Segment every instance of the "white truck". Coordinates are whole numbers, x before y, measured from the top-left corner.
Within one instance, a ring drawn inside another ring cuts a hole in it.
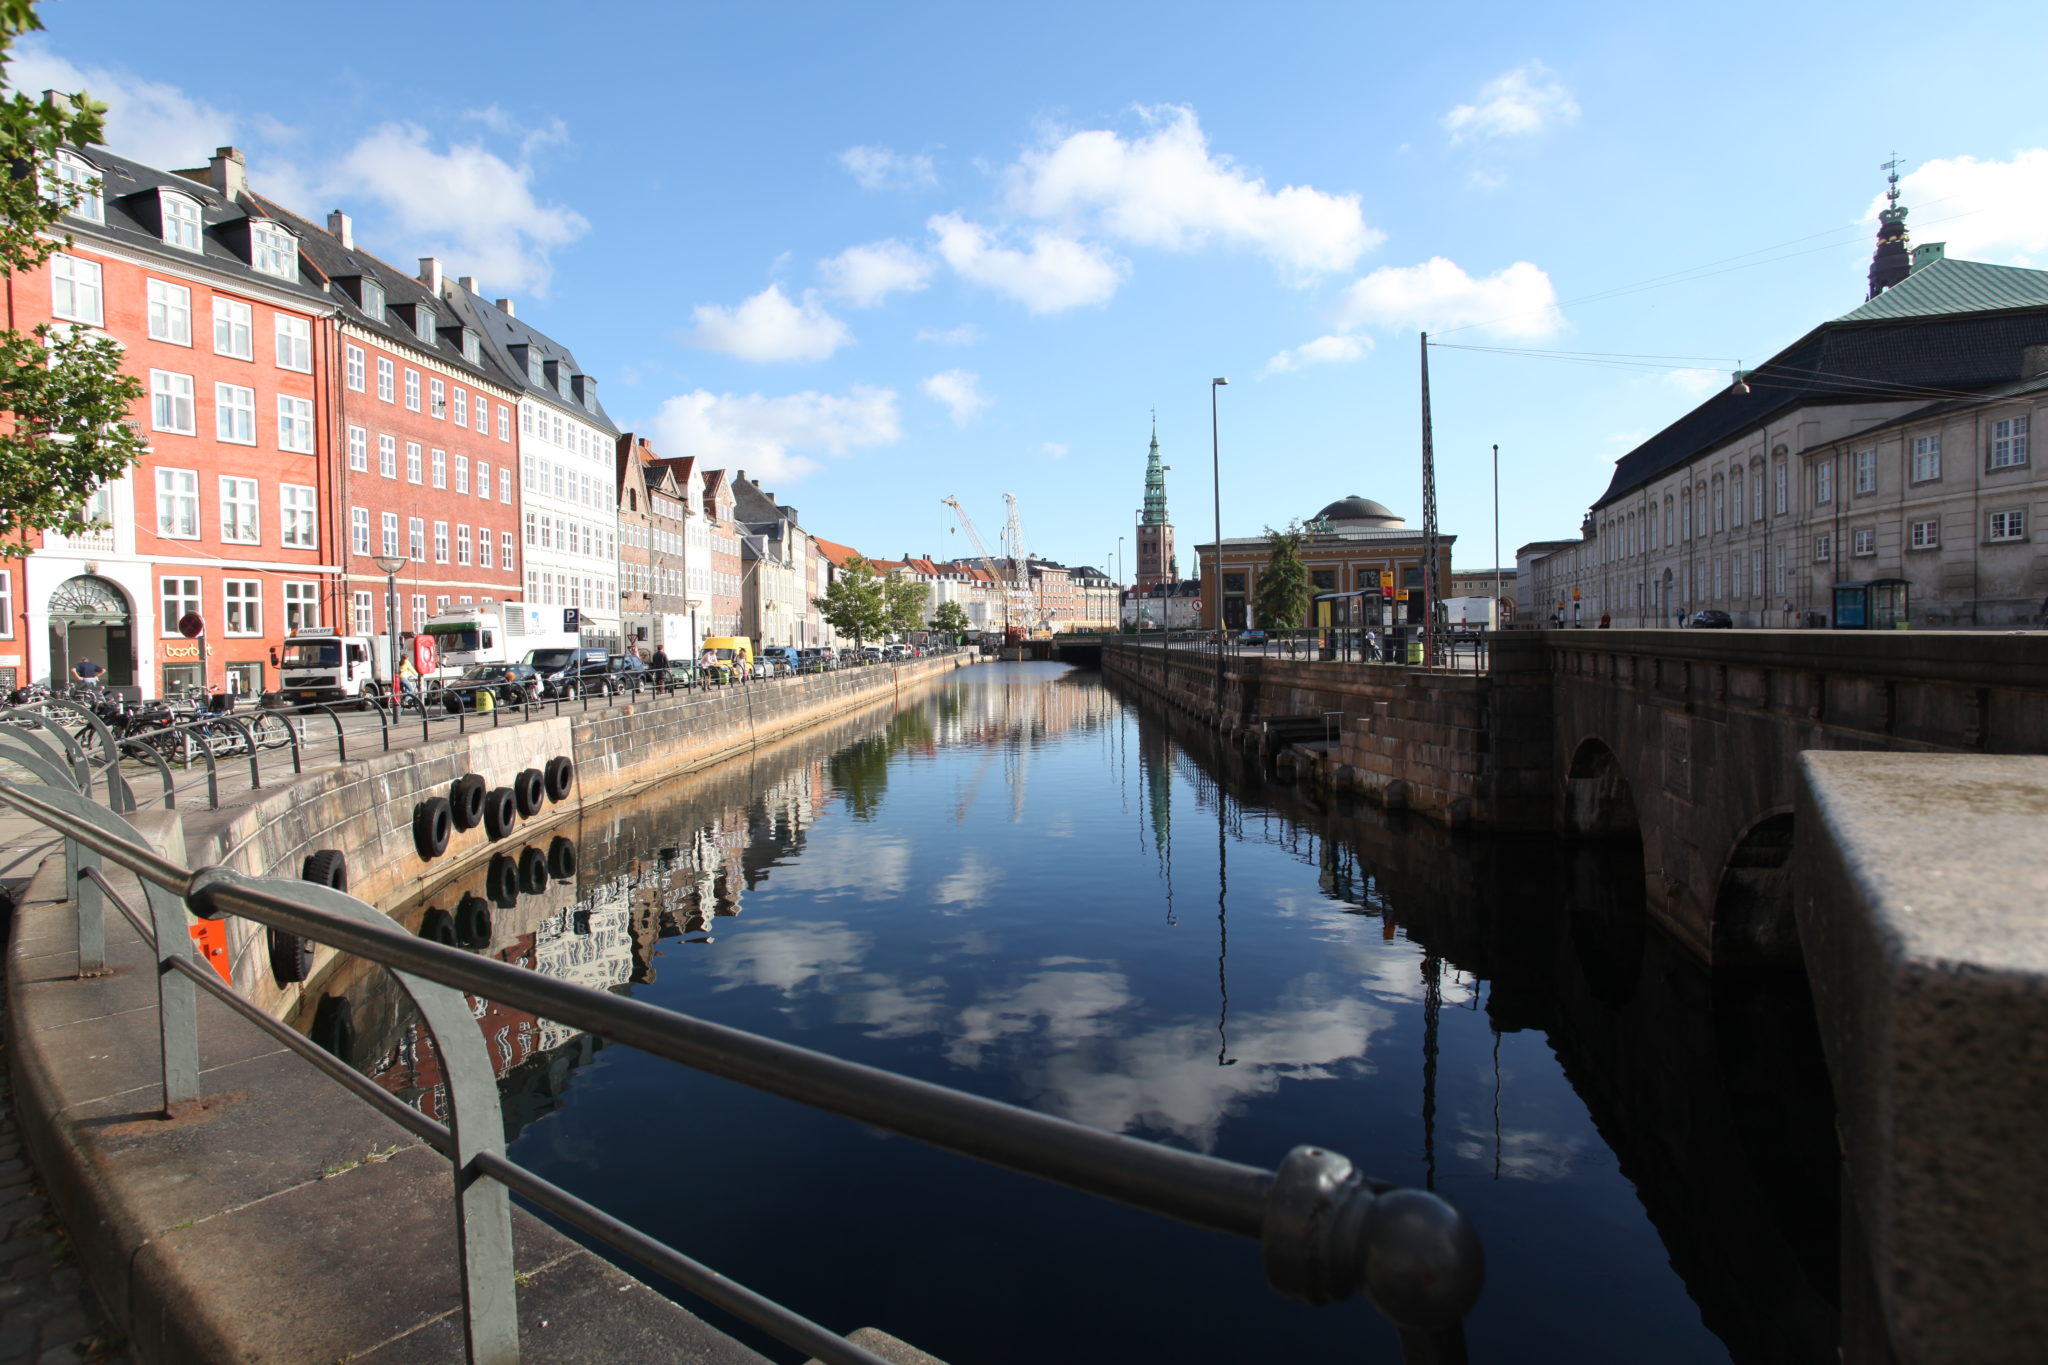
[[[572,648],[582,643],[577,632],[562,629],[562,610],[514,602],[450,607],[434,614],[425,623],[425,632],[435,640],[439,665],[435,677],[445,681],[459,677],[469,667],[479,664],[522,662],[535,649]]]
[[[342,635],[330,628],[296,629],[286,638],[280,658],[280,695],[291,704],[353,702],[360,706],[383,695],[390,687],[390,644],[386,636]]]
[[[1490,628],[1494,625],[1493,614],[1494,601],[1490,596],[1475,596],[1451,597],[1443,599],[1447,624],[1453,627],[1476,628]]]
[[[515,603],[452,607],[429,618],[424,631],[436,640],[438,668],[424,683],[428,695],[475,664],[521,662],[534,650],[579,645],[578,634],[556,628],[563,622],[560,610]],[[391,645],[386,635],[343,635],[329,627],[295,630],[286,640],[280,658],[280,694],[289,704],[352,702],[361,706],[386,694],[391,686]],[[400,661],[411,656],[411,635],[400,635]]]

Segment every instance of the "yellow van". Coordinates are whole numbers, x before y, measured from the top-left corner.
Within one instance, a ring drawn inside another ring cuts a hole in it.
[[[706,637],[698,662],[703,663],[706,653],[711,656],[713,668],[723,675],[722,682],[752,677],[754,662],[754,653],[751,639],[744,637]]]

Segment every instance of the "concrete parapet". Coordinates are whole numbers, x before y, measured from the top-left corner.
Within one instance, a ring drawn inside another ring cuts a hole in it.
[[[2037,1156],[2048,1121],[2048,917],[2048,757],[1817,752],[1802,754],[1793,867],[1798,929],[1833,1083],[1844,1154],[1844,1359],[1852,1365],[1965,1361],[1980,1365],[2039,1361],[2048,1337],[2048,1303],[2039,1268],[2048,1264],[2048,1179]]]

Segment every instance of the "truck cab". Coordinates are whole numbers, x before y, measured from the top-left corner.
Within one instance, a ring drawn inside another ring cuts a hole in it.
[[[286,639],[280,657],[280,694],[291,703],[328,703],[351,700],[363,705],[377,697],[388,683],[388,653],[379,637],[341,635],[331,629],[312,628],[293,631]]]

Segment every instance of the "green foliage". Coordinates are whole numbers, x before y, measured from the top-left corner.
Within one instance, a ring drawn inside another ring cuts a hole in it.
[[[922,628],[925,608],[930,592],[929,586],[907,579],[892,578],[885,583],[888,630],[898,634],[907,634]]]
[[[0,329],[0,412],[12,420],[0,440],[0,556],[26,555],[25,533],[37,530],[76,533],[94,528],[79,512],[93,491],[140,461],[144,440],[125,421],[144,393],[139,381],[120,372],[121,349],[110,339],[79,328],[39,326],[30,333]],[[57,230],[75,195],[57,195],[30,168],[50,165],[61,146],[95,144],[103,134],[105,107],[81,93],[46,101],[16,92],[0,102],[0,164],[15,170],[0,176],[0,272],[10,276],[34,270],[70,240]],[[0,82],[16,37],[41,28],[33,0],[0,0]]]
[[[1305,623],[1312,595],[1307,568],[1298,551],[1306,533],[1296,520],[1284,530],[1265,529],[1272,547],[1267,566],[1260,576],[1256,593],[1255,612],[1260,627],[1267,629],[1297,629]]]
[[[825,595],[812,599],[823,618],[839,635],[852,637],[857,645],[864,645],[869,638],[878,637],[890,627],[890,612],[887,585],[875,575],[869,563],[861,556],[853,556],[829,585]]]
[[[933,630],[950,637],[957,637],[970,630],[970,622],[965,609],[958,603],[950,600],[939,604],[931,618],[930,625]]]

